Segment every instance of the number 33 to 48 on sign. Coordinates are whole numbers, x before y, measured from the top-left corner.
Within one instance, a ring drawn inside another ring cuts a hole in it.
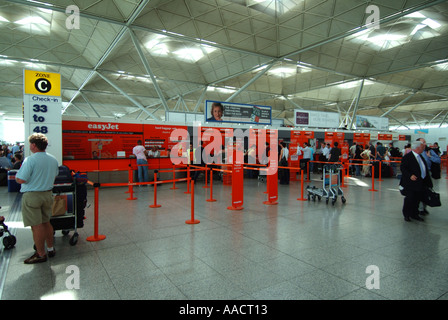
[[[30,130],[35,133],[39,133],[48,134],[49,130],[51,124],[61,125],[61,103],[59,102],[59,98],[54,97],[50,98],[49,97],[45,98],[48,101],[38,101],[43,98],[35,96],[30,96],[28,103],[27,114],[25,120],[28,120]]]

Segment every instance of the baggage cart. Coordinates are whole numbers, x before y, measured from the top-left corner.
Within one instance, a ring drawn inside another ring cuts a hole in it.
[[[77,185],[75,180],[74,182],[70,183],[54,184],[52,191],[53,195],[57,195],[66,197],[67,208],[65,214],[59,216],[55,216],[51,217],[50,222],[53,227],[54,231],[61,230],[63,235],[68,235],[71,231],[75,231],[69,241],[69,244],[73,246],[77,243],[79,235],[77,231],[78,226],[77,201]]]
[[[333,164],[325,164],[323,167],[323,188],[318,188],[314,186],[307,186],[308,200],[316,201],[316,197],[320,201],[324,196],[326,199],[326,203],[328,203],[331,197],[332,205],[334,205],[337,200],[338,196],[342,196],[341,197],[342,204],[346,202],[343,192],[340,186],[340,172],[343,168],[341,166]]]

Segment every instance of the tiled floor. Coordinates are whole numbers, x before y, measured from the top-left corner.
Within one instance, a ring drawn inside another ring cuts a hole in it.
[[[88,200],[92,205],[86,211],[85,228],[78,229],[80,236],[76,246],[69,246],[69,237],[55,232],[57,256],[39,265],[24,265],[23,260],[33,253],[31,231],[21,225],[21,213],[11,214],[16,194],[7,192],[6,186],[0,188],[1,214],[7,217],[6,224],[16,233],[17,243],[15,248],[1,253],[3,272],[0,292],[2,300],[23,299],[100,299],[221,300],[226,299],[299,300],[320,299],[365,300],[388,299],[399,300],[448,299],[448,239],[447,188],[448,180],[445,175],[434,183],[442,198],[442,207],[429,209],[430,213],[423,222],[404,222],[401,212],[403,198],[397,190],[398,179],[390,178],[375,182],[376,192],[371,191],[371,178],[348,179],[344,191],[347,202],[343,205],[339,199],[334,206],[323,201],[300,201],[300,183],[292,182],[289,186],[279,185],[279,204],[275,206],[264,205],[266,184],[253,179],[244,180],[244,209],[240,211],[229,211],[231,187],[214,182],[214,195],[218,202],[206,202],[209,192],[200,181],[195,189],[195,218],[200,220],[200,224],[190,225],[184,222],[191,219],[190,198],[184,182],[175,185],[180,188],[172,191],[169,184],[158,188],[158,201],[162,208],[148,208],[153,202],[153,187],[138,188],[136,192],[138,200],[127,200],[127,188],[101,188],[99,199],[99,233],[106,235],[106,239],[98,242],[87,242],[86,237],[94,235],[94,192],[89,190]],[[366,285],[377,274],[366,273],[367,266],[378,266],[379,276],[376,281],[380,289],[368,289]],[[68,267],[75,265],[79,271],[79,289],[70,289],[70,285],[76,284]],[[321,188],[320,175],[313,175],[311,184]]]

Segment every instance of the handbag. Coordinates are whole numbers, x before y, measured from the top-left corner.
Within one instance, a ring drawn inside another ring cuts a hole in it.
[[[440,179],[441,177],[441,165],[438,163],[433,162],[432,164],[431,162],[431,177],[434,179]]]
[[[424,194],[424,198],[423,202],[427,205],[431,207],[437,207],[441,206],[440,196],[441,195],[433,190],[434,189],[428,188],[425,192]]]
[[[57,195],[53,198],[52,212],[52,216],[60,216],[65,214],[66,213],[67,205],[66,198],[65,196]]]

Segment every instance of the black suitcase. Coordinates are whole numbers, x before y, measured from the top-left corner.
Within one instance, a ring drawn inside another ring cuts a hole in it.
[[[58,184],[73,183],[73,178],[71,170],[66,166],[62,165],[60,166],[59,167],[59,173],[55,180],[54,184]]]
[[[382,170],[381,172],[382,178],[388,178],[392,176],[392,170],[391,166],[386,164],[382,164]]]

